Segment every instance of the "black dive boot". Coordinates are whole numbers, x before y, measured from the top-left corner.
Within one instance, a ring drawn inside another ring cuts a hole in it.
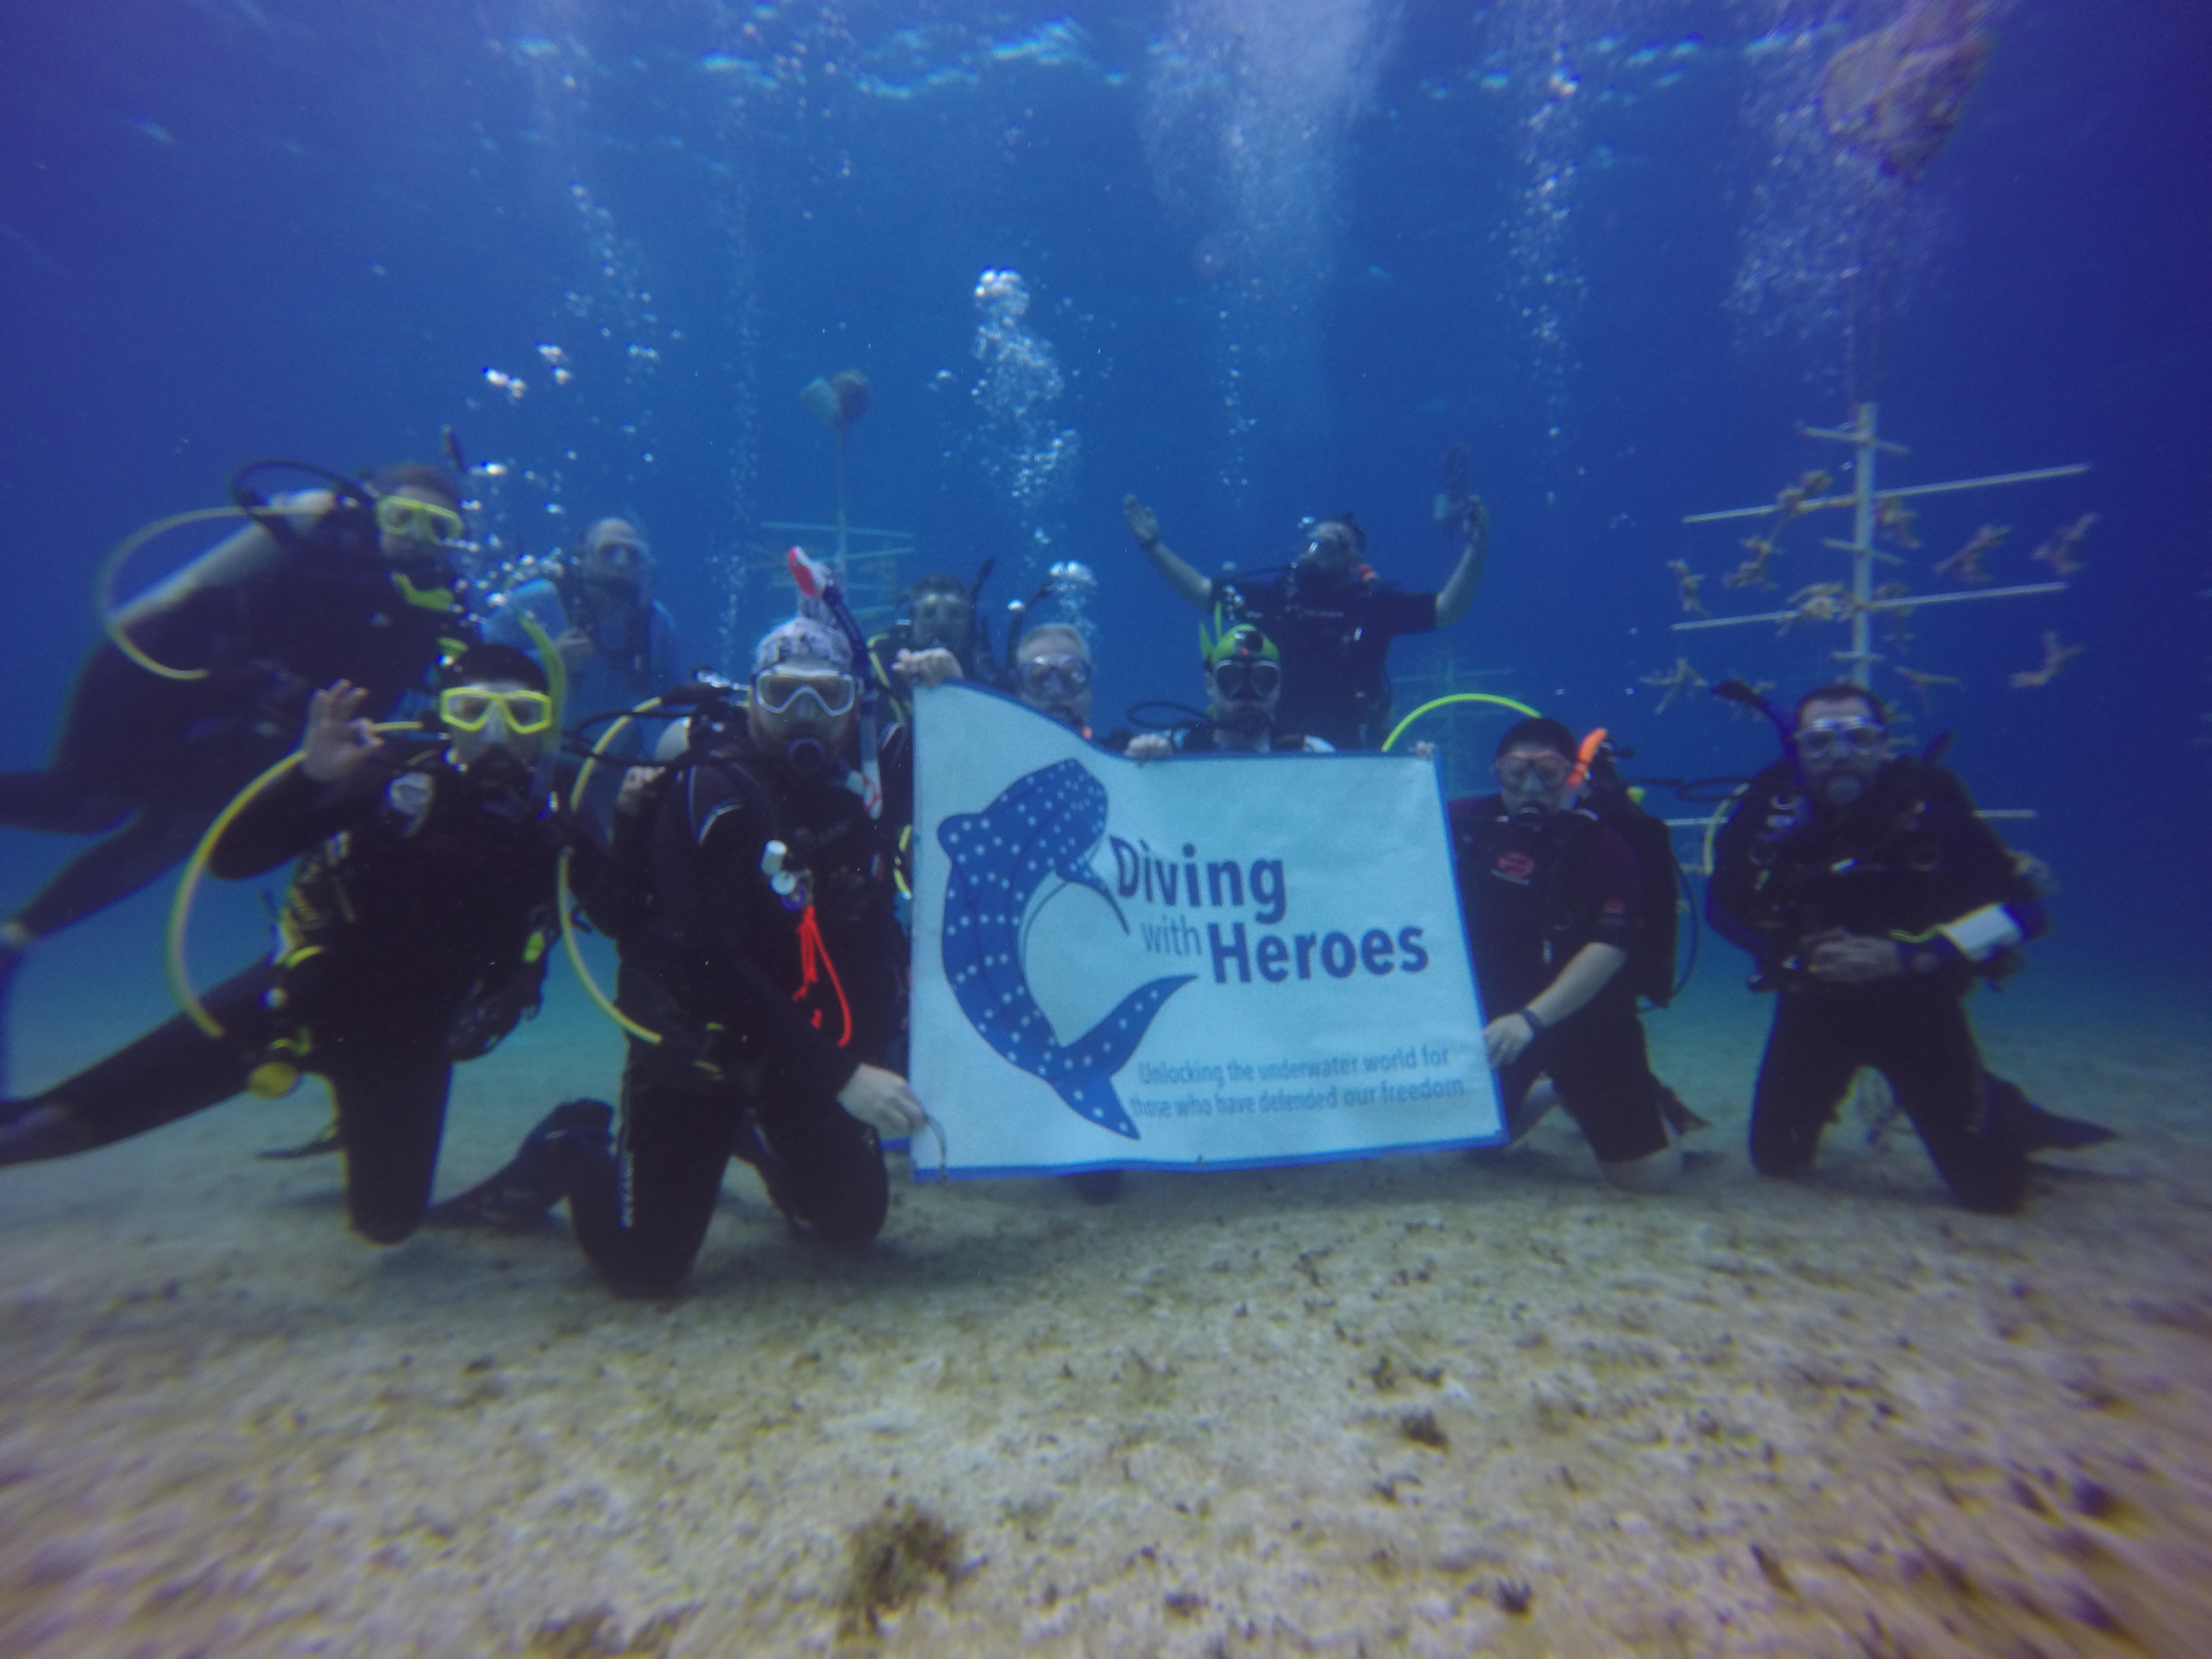
[[[580,1159],[611,1156],[613,1108],[603,1101],[582,1097],[558,1105],[526,1137],[513,1160],[483,1182],[430,1208],[424,1216],[425,1224],[525,1231],[539,1224],[553,1205],[567,1195]]]

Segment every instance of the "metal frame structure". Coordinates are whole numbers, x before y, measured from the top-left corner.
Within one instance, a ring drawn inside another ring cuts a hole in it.
[[[2081,475],[2090,471],[2089,464],[2075,464],[1889,489],[1876,488],[1877,454],[1908,455],[1910,449],[1877,435],[1877,404],[1869,401],[1857,404],[1851,428],[1801,428],[1805,435],[1849,446],[1854,450],[1852,488],[1849,494],[1829,495],[1802,502],[1802,513],[1850,506],[1855,510],[1851,540],[1823,538],[1823,545],[1851,554],[1849,650],[1832,653],[1847,666],[1850,680],[1870,688],[1873,665],[1882,659],[1871,647],[1870,623],[1877,612],[1911,611],[1930,605],[2030,596],[2067,591],[2064,580],[1885,599],[1875,598],[1874,577],[1876,562],[1898,562],[1897,556],[1874,545],[1880,502],[1972,490]],[[1674,623],[1670,627],[1677,633],[1802,619],[1800,611],[1784,611]],[[1755,507],[1685,515],[1685,525],[1768,517],[1777,513],[1772,502]]]
[[[856,620],[870,636],[891,624],[902,591],[901,564],[916,551],[913,532],[801,521],[770,520],[761,522],[761,529],[783,538],[781,545],[749,547],[743,556],[741,571],[749,589],[755,581],[769,592],[789,580],[784,560],[785,547],[794,540],[811,555],[830,563]]]
[[[1942,605],[2063,592],[2069,584],[2057,580],[1951,592],[1876,599],[1874,580],[1877,563],[1901,563],[1898,556],[1874,544],[1881,502],[2000,487],[2081,475],[2092,470],[2085,462],[1883,490],[1877,486],[1877,455],[1906,456],[1908,447],[1878,435],[1876,403],[1856,404],[1850,428],[1801,427],[1804,435],[1850,447],[1853,451],[1851,490],[1803,501],[1801,513],[1851,507],[1854,526],[1850,541],[1823,537],[1822,545],[1851,555],[1848,618],[1850,629],[1849,649],[1832,653],[1855,684],[1871,689],[1873,667],[1883,658],[1872,649],[1871,626],[1875,615]],[[1708,816],[1665,819],[1673,831],[1696,830],[1701,837],[1698,860],[1685,866],[1698,876],[1711,876],[1713,836],[1737,798],[1732,795]],[[1803,612],[1786,610],[1679,622],[1670,625],[1678,633],[1803,620]],[[1685,515],[1685,525],[1771,517],[1778,510],[1771,501],[1758,506]],[[1985,820],[2033,820],[2033,808],[1985,809],[1977,814]]]

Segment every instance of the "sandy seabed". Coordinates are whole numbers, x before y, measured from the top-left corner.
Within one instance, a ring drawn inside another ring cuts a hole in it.
[[[1522,1152],[1202,1177],[1135,1174],[1119,1204],[1091,1209],[1057,1182],[898,1188],[884,1239],[864,1257],[828,1255],[791,1239],[741,1169],[685,1297],[664,1306],[617,1303],[592,1279],[558,1218],[520,1238],[428,1234],[381,1252],[343,1233],[333,1164],[256,1163],[253,1150],[313,1132],[319,1103],[242,1103],[90,1158],[0,1174],[0,1653],[15,1656],[671,1654],[2191,1656],[2212,1652],[2212,1050],[2202,1012],[2146,1029],[1984,1009],[1991,1060],[2052,1107],[2113,1123],[2124,1142],[2051,1164],[2025,1218],[1984,1219],[1948,1205],[1907,1130],[1874,1149],[1848,1114],[1811,1180],[1760,1182],[1741,1156],[1743,1109],[1765,1007],[1723,988],[1651,1024],[1662,1071],[1716,1124],[1678,1194],[1640,1201],[1604,1190],[1571,1127],[1554,1118]],[[611,1078],[611,1053],[567,999],[496,1059],[464,1073],[445,1164],[450,1187],[492,1168],[550,1100]],[[920,1595],[871,1616],[854,1601],[855,1530],[912,1505],[956,1534],[949,1572],[920,1571]]]

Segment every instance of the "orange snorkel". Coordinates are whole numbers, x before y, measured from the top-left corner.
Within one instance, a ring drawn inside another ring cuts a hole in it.
[[[1570,790],[1578,788],[1587,781],[1592,765],[1607,739],[1607,729],[1601,726],[1595,729],[1583,738],[1578,748],[1575,762],[1567,776],[1565,787]]]

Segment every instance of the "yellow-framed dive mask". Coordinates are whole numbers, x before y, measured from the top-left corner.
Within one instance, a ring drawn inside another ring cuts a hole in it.
[[[462,514],[452,507],[403,495],[392,495],[378,497],[374,508],[375,521],[380,532],[400,538],[449,546],[460,544],[466,540],[466,523]]]
[[[541,734],[552,728],[556,716],[553,699],[546,693],[531,690],[493,690],[476,686],[459,686],[447,689],[440,695],[439,713],[441,724],[448,730],[476,733],[487,728],[495,712],[501,716],[507,731],[520,737]]]

